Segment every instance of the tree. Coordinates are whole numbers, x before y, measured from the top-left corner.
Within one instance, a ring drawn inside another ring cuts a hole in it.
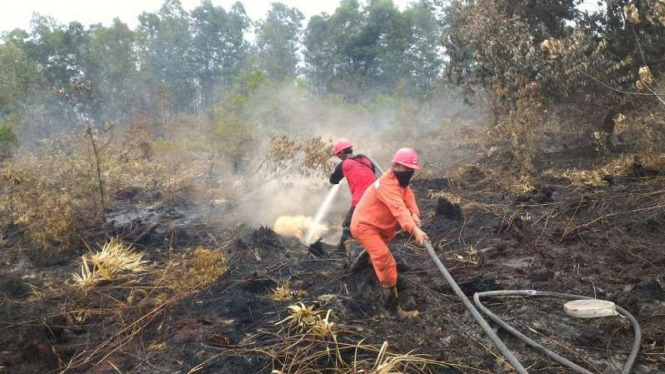
[[[141,40],[141,61],[142,73],[152,82],[153,92],[160,82],[164,83],[173,97],[173,106],[175,111],[193,111],[196,107],[195,95],[196,91],[196,83],[191,73],[195,69],[191,61],[191,54],[192,37],[190,31],[190,21],[189,14],[183,9],[180,0],[166,0],[158,13],[142,13],[139,17],[140,24],[138,29]]]
[[[208,108],[221,98],[223,93],[220,89],[228,88],[233,77],[239,74],[245,61],[248,47],[244,39],[244,32],[249,26],[249,20],[241,3],[234,4],[230,12],[226,12],[222,7],[213,6],[210,0],[204,0],[201,5],[192,11],[192,28],[193,40],[191,57],[194,69],[194,73],[200,86],[202,107]]]
[[[96,122],[113,121],[127,124],[142,107],[137,83],[138,79],[138,59],[135,52],[136,42],[136,34],[118,19],[114,19],[113,23],[109,28],[98,25],[91,26],[89,44],[87,48],[87,65],[85,69],[85,75],[92,83],[96,93],[93,99],[93,116]]]
[[[357,0],[344,0],[332,16],[323,15],[312,17],[305,32],[305,60],[309,77],[320,92],[342,94],[348,100],[357,101],[361,92],[365,95],[390,94],[401,88],[413,95],[425,94],[431,90],[440,74],[443,58],[437,45],[440,31],[437,20],[430,5],[423,1],[402,12],[397,9],[391,0],[374,0],[361,9]]]
[[[281,3],[272,3],[271,9],[268,12],[266,19],[260,22],[256,30],[257,38],[257,46],[259,54],[260,66],[265,71],[268,78],[278,81],[286,79],[293,79],[296,77],[298,60],[297,52],[302,32],[302,23],[304,16],[298,9],[289,7]]]
[[[30,73],[31,79],[38,79],[40,84],[30,92],[30,100],[26,100],[21,103],[22,108],[19,114],[22,121],[27,121],[31,123],[31,128],[22,128],[21,132],[29,134],[36,134],[38,138],[51,136],[53,131],[82,124],[80,116],[70,106],[64,105],[52,92],[71,86],[73,82],[85,79],[86,72],[89,40],[90,33],[79,22],[73,22],[66,26],[58,23],[51,18],[36,14],[33,18],[30,33],[17,30],[9,34],[7,40],[11,42],[22,51],[32,68]],[[29,121],[29,118],[40,118],[40,121]]]
[[[22,39],[28,35],[21,32],[21,36],[14,34],[10,34],[0,45],[0,119],[4,116],[20,113],[21,104],[31,99],[31,95],[41,84],[42,78],[37,65],[25,52],[21,47]]]
[[[216,106],[210,113],[210,118],[212,122],[212,131],[211,138],[214,143],[214,147],[218,154],[228,160],[234,173],[239,173],[244,167],[246,155],[255,153],[257,124],[251,121],[250,116],[252,109],[249,105],[251,98],[264,83],[266,78],[261,71],[251,71],[234,78],[231,90],[223,102]]]
[[[30,36],[25,42],[25,50],[32,60],[40,66],[49,85],[53,87],[65,87],[81,75],[82,52],[86,44],[87,33],[82,25],[77,22],[73,22],[68,26],[61,25],[51,18],[37,14],[33,17]]]
[[[358,0],[342,0],[333,15],[329,16],[325,14],[311,18],[305,33],[305,59],[311,77],[321,93],[339,93],[350,98],[360,91],[360,83],[362,75],[363,56],[359,53],[356,42],[362,31],[364,24]]]
[[[409,45],[405,52],[402,75],[409,80],[408,88],[412,95],[418,97],[428,96],[440,82],[443,65],[443,49],[441,45],[441,39],[442,27],[435,15],[433,7],[424,1],[411,4],[404,13],[410,32]]]

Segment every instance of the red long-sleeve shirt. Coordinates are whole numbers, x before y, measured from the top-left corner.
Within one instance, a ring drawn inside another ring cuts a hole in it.
[[[339,163],[330,178],[330,184],[337,184],[344,178],[346,178],[352,195],[352,206],[356,206],[366,190],[376,179],[374,172],[374,167],[369,159],[361,156],[354,156],[346,159]]]

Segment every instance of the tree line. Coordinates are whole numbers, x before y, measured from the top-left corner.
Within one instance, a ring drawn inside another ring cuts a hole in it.
[[[83,122],[96,124],[100,129],[106,122],[125,124],[140,116],[159,120],[175,113],[226,113],[223,118],[242,116],[242,111],[251,111],[245,98],[266,82],[303,87],[313,94],[338,98],[345,103],[358,103],[368,98],[405,97],[420,102],[438,91],[459,85],[470,96],[481,91],[497,126],[519,112],[537,111],[560,114],[575,113],[577,122],[591,121],[594,114],[607,117],[665,103],[661,79],[665,64],[665,0],[601,0],[599,12],[581,12],[578,0],[417,0],[400,11],[391,0],[342,0],[332,14],[315,15],[307,23],[301,10],[274,2],[263,19],[251,20],[240,1],[227,9],[205,0],[188,12],[178,0],[166,0],[158,11],[142,13],[134,30],[117,18],[110,26],[64,23],[36,14],[28,31],[19,29],[3,33],[0,39],[0,139],[14,139],[11,128],[28,127],[39,138],[49,137],[56,129],[81,127]]]
[[[357,100],[360,92],[366,95],[389,93],[399,89],[411,95],[427,95],[435,86],[441,74],[443,55],[437,51],[440,28],[433,9],[427,2],[414,3],[402,12],[389,0],[372,1],[363,6],[356,0],[344,0],[334,13],[315,16],[305,25],[303,12],[280,3],[273,3],[264,18],[253,22],[239,1],[228,10],[205,0],[191,11],[186,11],[179,0],[166,0],[158,11],[142,13],[134,30],[117,18],[110,26],[95,25],[85,26],[78,22],[62,24],[49,17],[35,14],[29,30],[18,29],[3,33],[0,46],[0,123],[11,126],[26,121],[43,137],[48,137],[50,129],[64,124],[75,125],[83,119],[100,125],[106,122],[127,123],[138,115],[158,117],[164,113],[199,113],[212,108],[233,92],[234,80],[259,73],[266,80],[288,84],[306,84],[319,94],[339,94],[346,100]]]

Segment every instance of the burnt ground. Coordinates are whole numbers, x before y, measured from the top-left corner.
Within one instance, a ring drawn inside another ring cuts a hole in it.
[[[156,263],[193,245],[222,248],[228,269],[215,283],[195,293],[171,295],[168,302],[141,305],[122,313],[104,312],[115,304],[107,299],[111,293],[78,296],[66,287],[79,264],[73,255],[46,267],[35,264],[24,250],[5,259],[0,286],[0,373],[94,372],[99,373],[271,373],[274,369],[289,372],[370,372],[377,357],[376,348],[387,340],[390,352],[419,354],[438,363],[421,368],[412,365],[406,372],[457,373],[510,373],[509,368],[435,268],[427,253],[402,233],[390,246],[399,262],[401,295],[406,309],[419,309],[419,317],[404,322],[384,313],[379,288],[370,267],[351,275],[343,269],[344,255],[322,243],[323,255],[299,243],[295,238],[281,237],[267,228],[252,228],[214,220],[230,211],[195,210],[185,203],[151,209],[119,200],[116,230]],[[572,293],[615,301],[638,318],[644,336],[634,373],[665,373],[665,177],[657,175],[610,176],[612,183],[604,187],[573,188],[566,180],[536,176],[528,187],[507,185],[510,172],[499,160],[484,159],[451,175],[436,175],[418,179],[412,184],[423,214],[424,228],[445,265],[469,297],[482,290],[527,289]],[[505,298],[486,299],[485,305],[521,332],[595,373],[619,373],[634,340],[629,321],[619,317],[585,320],[568,318],[563,312],[562,300],[551,298]],[[332,309],[337,344],[328,337],[317,341],[286,331],[288,306],[299,302],[325,312]],[[571,373],[498,328],[497,333],[531,373]],[[568,152],[546,158],[562,165],[592,166],[587,158],[576,159]],[[275,300],[275,289],[288,283],[293,293],[289,300]],[[77,318],[76,305],[86,305],[88,318]],[[550,162],[534,161],[536,168],[551,168]],[[128,297],[124,290],[115,290],[115,298]],[[329,348],[344,347],[337,357]]]

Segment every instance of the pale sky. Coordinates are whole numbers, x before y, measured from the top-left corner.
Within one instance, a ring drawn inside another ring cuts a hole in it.
[[[153,12],[158,11],[165,0],[0,0],[0,32],[12,30],[16,28],[28,29],[33,12],[52,17],[61,23],[66,24],[72,21],[78,21],[87,27],[91,24],[98,23],[108,26],[116,16],[133,28],[137,23],[137,16],[144,11]],[[280,2],[292,7],[297,7],[308,18],[322,12],[333,13],[339,4],[339,0],[281,0]],[[254,20],[264,17],[271,4],[274,0],[243,0],[242,2],[250,18]],[[184,8],[189,11],[200,4],[202,0],[180,0]],[[228,10],[237,0],[212,0],[213,4],[220,5]],[[411,0],[392,0],[402,11]]]

